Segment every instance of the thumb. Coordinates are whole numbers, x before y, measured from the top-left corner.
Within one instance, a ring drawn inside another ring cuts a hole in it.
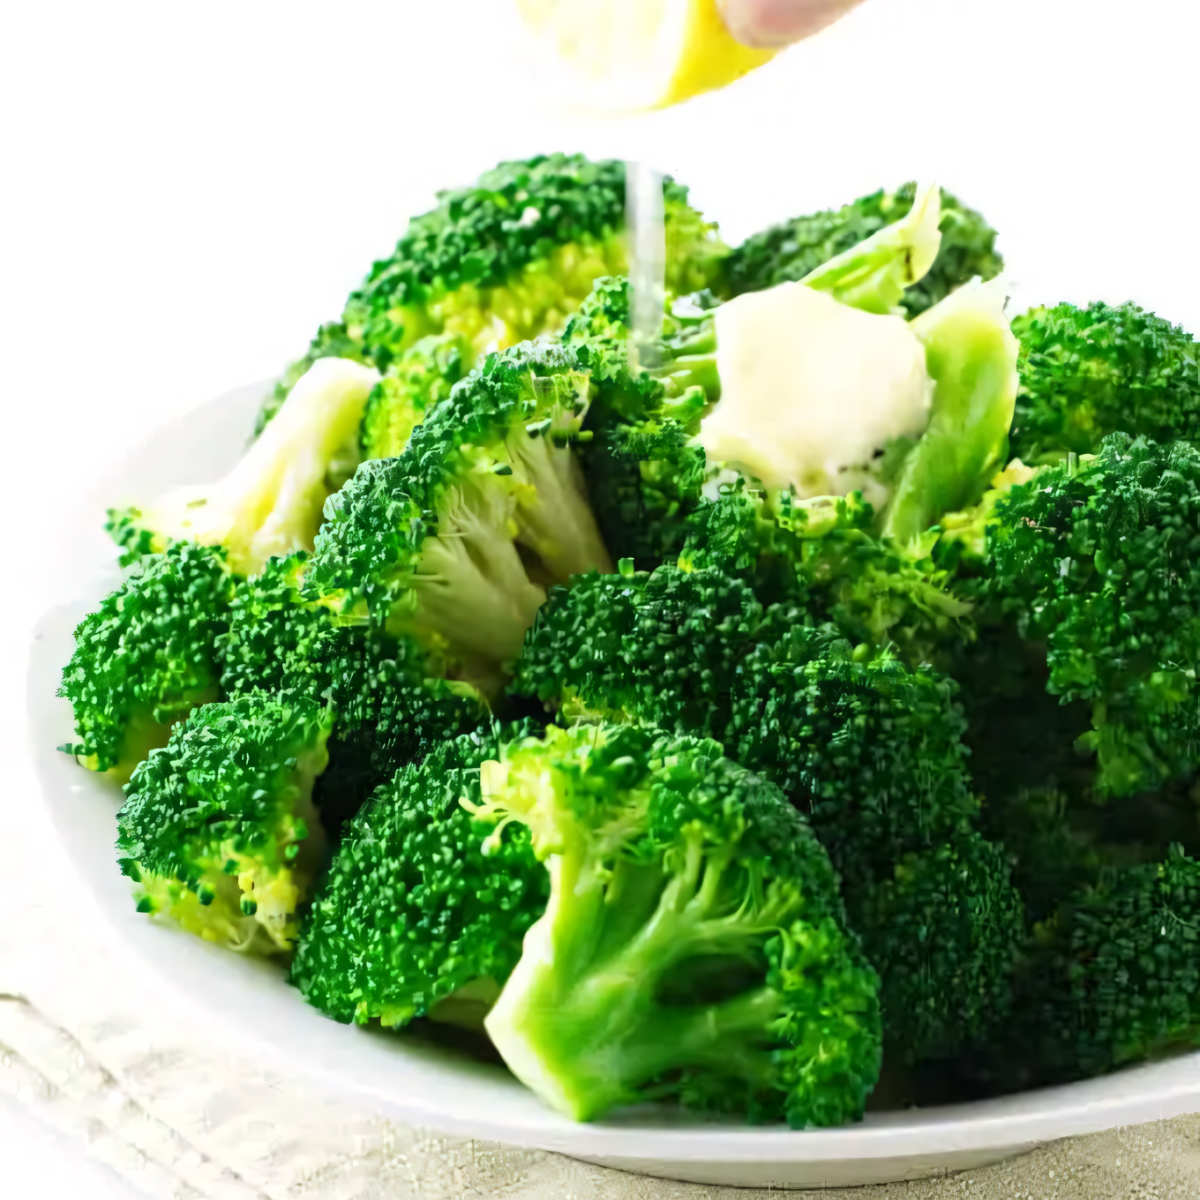
[[[733,36],[747,45],[767,47],[784,45],[810,35],[830,24],[861,0],[717,0],[726,24]]]

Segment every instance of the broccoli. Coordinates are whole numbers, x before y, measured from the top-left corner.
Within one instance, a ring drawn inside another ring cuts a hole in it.
[[[303,594],[307,554],[301,552],[270,560],[260,575],[237,586],[227,629],[218,640],[223,695],[233,697],[256,691],[330,704],[335,718],[328,746],[330,764],[317,781],[312,796],[332,839],[369,794],[405,763],[421,756],[441,741],[473,729],[489,718],[485,698],[470,683],[444,678],[448,665],[405,638],[395,639],[367,626],[339,624],[329,606]]]
[[[554,588],[527,635],[510,687],[511,694],[532,697],[569,720],[589,719],[636,720],[674,731],[721,738],[730,717],[730,685],[763,620],[763,609],[746,582],[717,570],[684,571],[668,565],[649,573],[635,572],[629,560],[621,560],[617,574],[580,574],[566,587]]]
[[[375,263],[361,286],[350,296],[340,321],[322,330],[302,362],[288,371],[259,416],[260,430],[272,418],[293,379],[317,357],[330,352],[344,354],[347,341],[366,360],[384,369],[418,339],[444,331],[461,337],[468,347],[468,367],[485,354],[557,329],[587,295],[595,278],[627,271],[625,163],[617,161],[591,162],[579,155],[555,154],[499,164],[468,187],[442,193],[434,210],[413,219],[391,255]],[[667,287],[678,293],[705,287],[716,275],[728,252],[711,225],[687,204],[687,190],[668,178],[664,184]]]
[[[397,1026],[426,1015],[476,1024],[520,957],[523,935],[545,909],[549,890],[546,874],[533,857],[528,830],[513,824],[483,852],[488,829],[477,824],[460,801],[479,803],[479,766],[499,753],[500,737],[530,734],[528,725],[482,730],[440,744],[423,762],[403,767],[377,791],[350,824],[303,920],[290,979],[310,1003],[339,1021]]]
[[[289,950],[295,938],[298,908],[323,858],[324,837],[311,798],[313,782],[327,764],[326,742],[332,725],[328,710],[316,705],[249,694],[236,700],[203,705],[173,729],[167,745],[152,751],[133,773],[117,818],[119,860],[122,871],[136,882],[139,912],[167,915],[187,931],[238,950],[271,953]]]
[[[586,725],[511,742],[481,770],[481,799],[470,810],[497,825],[487,844],[500,843],[513,823],[524,826],[551,879],[548,906],[525,936],[523,952],[483,1024],[513,1073],[553,1107],[583,1121],[633,1101],[672,1097],[688,1108],[739,1113],[753,1120],[785,1119],[795,1127],[836,1124],[859,1117],[880,1070],[880,1037],[876,977],[845,930],[835,874],[821,846],[776,788],[727,760],[713,741],[668,736],[640,726]]]
[[[910,667],[931,664],[944,669],[961,644],[974,636],[974,610],[949,568],[934,560],[924,539],[901,547],[876,533],[874,511],[856,495],[795,503],[788,495],[768,496],[737,481],[703,503],[686,522],[679,563],[687,568],[714,567],[748,578],[764,602],[789,602],[801,605],[812,620],[831,621],[853,642],[894,649]]]
[[[360,431],[361,454],[363,459],[394,457],[403,452],[414,429],[436,405],[447,398],[453,385],[467,373],[468,350],[463,338],[454,333],[425,337],[397,356],[368,398]]]
[[[105,773],[122,784],[150,750],[166,743],[171,726],[196,706],[218,698],[220,669],[216,644],[228,620],[234,585],[223,550],[178,542],[161,554],[151,554],[76,627],[73,655],[64,669],[58,694],[72,703],[77,742],[61,747],[88,769]]]
[[[882,190],[869,194],[840,209],[820,212],[788,221],[750,237],[732,252],[725,267],[725,290],[731,296],[772,287],[778,283],[803,279],[819,267],[910,211],[918,188],[911,181],[890,192]],[[940,212],[941,245],[930,271],[907,289],[901,303],[908,316],[915,317],[976,276],[986,280],[999,275],[1004,262],[994,249],[996,234],[981,215],[942,190]]]
[[[911,672],[890,653],[863,654],[826,627],[805,627],[785,608],[768,618],[768,633],[746,654],[733,685],[730,723],[722,740],[731,757],[777,783],[806,816],[845,881],[847,894],[889,872],[904,854],[937,844],[968,825],[978,814],[978,803],[971,790],[963,737],[965,725],[952,681],[927,668]]]
[[[1193,773],[1200,762],[1200,718],[1194,665],[1200,655],[1200,450],[1180,441],[1166,445],[1112,434],[1093,458],[1050,466],[991,501],[985,528],[985,566],[972,586],[989,621],[1011,623],[1021,638],[1044,653],[1048,690],[1064,704],[1080,701],[1091,709],[1091,728],[1079,738],[1078,747],[1095,757],[1095,787],[1101,795],[1126,796],[1155,789]]]
[[[731,535],[716,527],[734,524],[745,556],[746,539],[769,543],[749,558],[778,557],[770,543],[790,539],[775,532],[777,526],[827,525],[831,497],[861,491],[875,514],[863,524],[918,561],[923,557],[922,537],[941,515],[977,501],[1003,460],[1016,385],[1016,345],[1003,314],[1003,294],[992,285],[965,286],[909,326],[889,326],[885,336],[899,376],[876,379],[883,401],[877,438],[869,429],[853,434],[862,447],[813,450],[845,417],[830,411],[828,423],[785,432],[780,425],[784,409],[808,412],[811,406],[771,392],[762,409],[722,408],[729,400],[722,346],[731,357],[735,392],[758,391],[742,380],[740,359],[757,363],[794,352],[784,338],[742,346],[745,317],[729,318],[730,341],[717,344],[726,310],[681,301],[668,313],[655,364],[648,372],[634,372],[625,357],[622,330],[628,328],[628,301],[620,281],[604,281],[565,330],[564,340],[592,376],[596,395],[589,426],[594,438],[582,455],[593,505],[612,552],[648,568],[677,556],[688,544],[692,522],[702,531],[694,538],[707,554]],[[774,312],[752,322],[767,329],[792,312],[794,300],[764,292],[755,303]],[[733,492],[734,498],[720,517],[708,512],[709,505]],[[813,477],[805,463],[815,455],[827,463]],[[831,472],[828,460],[845,452],[848,461]],[[871,260],[870,248],[862,245],[849,254]],[[896,318],[859,315],[861,320],[895,322]]]
[[[1022,899],[1013,885],[1009,862],[1003,850],[974,831],[963,831],[926,849],[911,852],[898,859],[890,873],[871,886],[845,891],[850,923],[862,939],[864,952],[880,976],[885,1054],[904,1065],[943,1058],[988,1035],[1006,1020],[1012,1007],[1012,972],[1025,927]]]
[[[989,1092],[1010,1091],[1085,1078],[1177,1048],[1200,1044],[1200,863],[1175,848],[1162,861],[1114,869],[1068,898],[1050,919],[1038,926],[1020,961],[1014,980],[1014,1008],[1008,1021],[988,1045],[979,1047],[959,1065],[977,1087]]]
[[[1012,433],[1012,451],[1031,461],[1063,452],[1089,453],[1097,451],[1104,436],[1117,431],[1163,441],[1200,439],[1200,345],[1190,333],[1130,303],[1117,306],[1096,302],[1081,308],[1068,303],[1035,309],[1015,318],[1013,328],[1020,341],[1020,384]]]
[[[965,727],[954,684],[931,670],[908,671],[891,653],[856,650],[830,625],[814,625],[802,606],[782,603],[764,607],[744,580],[712,568],[687,571],[668,565],[643,574],[622,563],[621,574],[579,576],[568,587],[555,589],[528,634],[510,686],[512,694],[533,697],[567,721],[626,720],[654,724],[670,732],[713,737],[739,762],[777,784],[803,811],[847,880],[874,879],[907,851],[929,846],[976,816],[962,739]]]
[[[141,554],[163,550],[171,541],[188,540],[204,545],[220,545],[226,548],[231,568],[240,575],[255,575],[270,557],[312,547],[330,485],[329,475],[348,444],[354,443],[366,399],[379,377],[374,370],[348,360],[329,358],[314,364],[296,385],[267,436],[260,437],[226,476],[212,484],[173,489],[149,505],[110,512],[109,530],[126,552],[123,561],[133,561]]]
[[[523,635],[544,600],[547,586],[589,569],[609,570],[609,559],[588,504],[572,448],[588,409],[589,381],[565,351],[553,344],[526,344],[487,359],[416,430],[401,457],[365,462],[345,488],[331,499],[308,572],[308,586],[340,606],[345,621],[367,619],[396,636],[409,636],[467,662],[471,679],[500,671],[519,652]]]

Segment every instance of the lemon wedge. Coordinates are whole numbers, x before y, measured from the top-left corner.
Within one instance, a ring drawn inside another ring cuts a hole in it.
[[[703,92],[725,86],[769,60],[778,50],[746,47],[729,33],[714,0],[515,0],[521,17],[532,36],[543,66],[552,66],[561,77],[562,89],[578,103],[601,110],[624,111],[666,107]]]

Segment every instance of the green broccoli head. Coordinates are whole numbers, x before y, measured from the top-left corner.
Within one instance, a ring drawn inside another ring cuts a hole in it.
[[[367,400],[360,431],[362,459],[395,457],[404,451],[414,429],[435,406],[448,397],[451,389],[467,372],[469,353],[464,340],[454,333],[425,337],[396,357]]]
[[[904,855],[878,883],[858,890],[846,889],[850,924],[861,937],[865,953],[880,976],[886,1055],[904,1065],[951,1056],[971,1042],[989,1035],[1008,1017],[1012,1003],[1012,972],[1025,927],[1022,899],[1013,885],[1006,852],[972,831],[963,831],[940,843]]]
[[[637,572],[623,559],[617,574],[581,574],[565,587],[554,589],[526,637],[524,648],[515,666],[511,693],[535,698],[568,719],[632,719],[670,730],[720,738],[729,719],[729,688],[742,658],[752,643],[762,619],[762,607],[745,581],[715,570],[683,571],[671,565],[650,573]]]
[[[1091,708],[1091,726],[1078,745],[1095,756],[1097,791],[1114,797],[1150,791],[1193,772],[1200,757],[1200,716],[1193,665],[1200,653],[1200,569],[1195,551],[1200,531],[1200,451],[1185,443],[1159,444],[1112,434],[1094,459],[1066,462],[1038,473],[1032,481],[1013,487],[997,501],[986,529],[986,566],[976,585],[981,605],[997,619],[1011,621],[1021,637],[1044,650],[1049,690],[1064,703],[1079,701]]]
[[[76,627],[74,653],[64,669],[58,694],[72,704],[77,742],[61,747],[89,769],[106,773],[122,784],[151,749],[166,743],[171,726],[196,706],[217,699],[219,688],[218,638],[227,624],[234,585],[223,550],[179,543],[141,559],[136,570]]]
[[[310,1003],[340,1021],[397,1026],[429,1014],[462,1020],[469,1007],[480,1017],[519,959],[523,935],[545,909],[549,889],[546,874],[533,857],[528,831],[514,824],[483,847],[489,830],[475,821],[462,803],[479,804],[479,766],[497,755],[501,737],[528,734],[529,726],[483,729],[438,745],[424,761],[403,767],[377,791],[350,824],[304,919],[290,978]]]
[[[782,223],[750,237],[732,252],[726,265],[725,285],[729,296],[760,290],[783,282],[803,279],[820,266],[869,237],[910,211],[918,188],[911,181],[892,191],[878,190],[839,209],[823,211]],[[983,217],[943,189],[938,224],[941,234],[940,247],[929,273],[906,290],[901,303],[907,315],[915,317],[976,276],[987,280],[999,275],[1004,262],[995,249],[996,233]]]
[[[331,706],[335,720],[329,746],[330,765],[315,784],[314,799],[327,831],[333,838],[376,786],[388,780],[401,765],[424,755],[433,745],[474,728],[489,719],[486,699],[470,683],[444,678],[448,665],[407,638],[392,638],[372,627],[340,624],[329,606],[306,595],[304,578],[309,556],[301,553],[270,560],[260,575],[238,585],[227,631],[219,640],[222,692],[229,697],[255,692],[296,697]]]
[[[960,645],[974,637],[973,606],[947,567],[934,560],[925,539],[902,546],[876,532],[874,510],[856,494],[798,502],[786,495],[770,496],[737,480],[702,503],[688,520],[679,562],[692,570],[710,566],[747,578],[765,603],[793,603],[805,609],[811,623],[830,622],[854,643],[895,650],[910,667],[929,663],[943,668]]]
[[[347,359],[327,358],[315,363],[295,386],[267,432],[256,441],[227,475],[212,484],[175,488],[151,503],[111,512],[108,529],[125,551],[123,563],[149,551],[160,551],[176,539],[225,547],[232,570],[241,575],[256,574],[270,557],[311,548],[331,485],[331,474],[345,469],[341,460],[355,441],[364,405],[379,376],[374,370]]]
[[[265,406],[260,428],[266,423],[290,382],[314,359],[328,352],[365,359],[385,369],[422,337],[445,332],[464,340],[467,368],[485,354],[560,329],[599,277],[627,271],[625,163],[611,160],[592,162],[579,155],[554,154],[500,164],[467,187],[442,192],[434,209],[413,219],[392,253],[374,264],[366,279],[350,297],[339,323],[323,328],[302,363],[290,369]],[[728,252],[712,225],[687,203],[687,190],[669,178],[663,183],[667,284],[672,291],[685,292],[705,287],[716,277]]]
[[[608,555],[595,524],[572,448],[588,409],[588,378],[558,346],[529,344],[487,359],[414,433],[406,452],[397,458],[366,462],[343,490],[331,499],[310,567],[309,586],[340,603],[346,617],[360,617],[494,672],[518,654],[524,633],[544,599],[546,587],[587,569],[609,569]]]
[[[756,643],[743,657],[732,685],[731,718],[723,742],[732,758],[776,783],[806,817],[844,879],[848,893],[885,875],[904,854],[935,845],[965,827],[977,815],[978,804],[971,790],[963,736],[965,724],[953,682],[929,669],[909,670],[888,652],[870,654],[853,648],[828,626],[805,627],[799,614],[785,605],[770,609]]]
[[[1085,453],[1097,451],[1104,436],[1118,431],[1159,440],[1200,440],[1200,345],[1190,333],[1130,303],[1116,306],[1095,302],[1081,308],[1067,303],[1032,310],[1016,318],[1012,324],[1020,342],[1020,384],[1012,433],[1012,451],[1029,460],[1066,451]]]
[[[200,707],[172,731],[167,745],[154,751],[132,774],[117,820],[119,861],[123,872],[136,881],[139,911],[167,916],[189,932],[239,950],[272,953],[289,950],[296,936],[298,909],[321,862],[325,837],[310,798],[314,781],[326,767],[331,715],[325,708],[310,703],[279,700],[256,694]]]
[[[756,1120],[787,1119],[794,1127],[835,1124],[858,1117],[877,1078],[880,1058],[877,980],[843,925],[836,875],[819,843],[776,788],[725,759],[714,742],[664,735],[647,727],[590,725],[510,742],[482,771],[478,817],[498,823],[487,844],[501,843],[511,825],[524,826],[550,877],[549,903],[525,937],[523,953],[484,1023],[489,1035],[513,1072],[550,1104],[578,1119],[592,1119],[625,1102],[671,1097],[692,1108],[734,1112]]]
[[[993,1043],[963,1064],[986,1091],[1010,1091],[1086,1078],[1177,1048],[1195,1045],[1200,1035],[1200,864],[1175,848],[1160,862],[1129,866],[1110,871],[1065,901],[1051,919],[1038,926],[1017,970],[1013,1014]]]

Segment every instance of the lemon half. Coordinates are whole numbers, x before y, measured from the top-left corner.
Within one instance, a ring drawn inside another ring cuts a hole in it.
[[[515,0],[521,17],[536,40],[537,53],[554,58],[552,65],[562,77],[563,89],[577,102],[593,108],[622,111],[664,107],[730,83],[771,59],[778,50],[746,47],[729,33],[714,0]]]

